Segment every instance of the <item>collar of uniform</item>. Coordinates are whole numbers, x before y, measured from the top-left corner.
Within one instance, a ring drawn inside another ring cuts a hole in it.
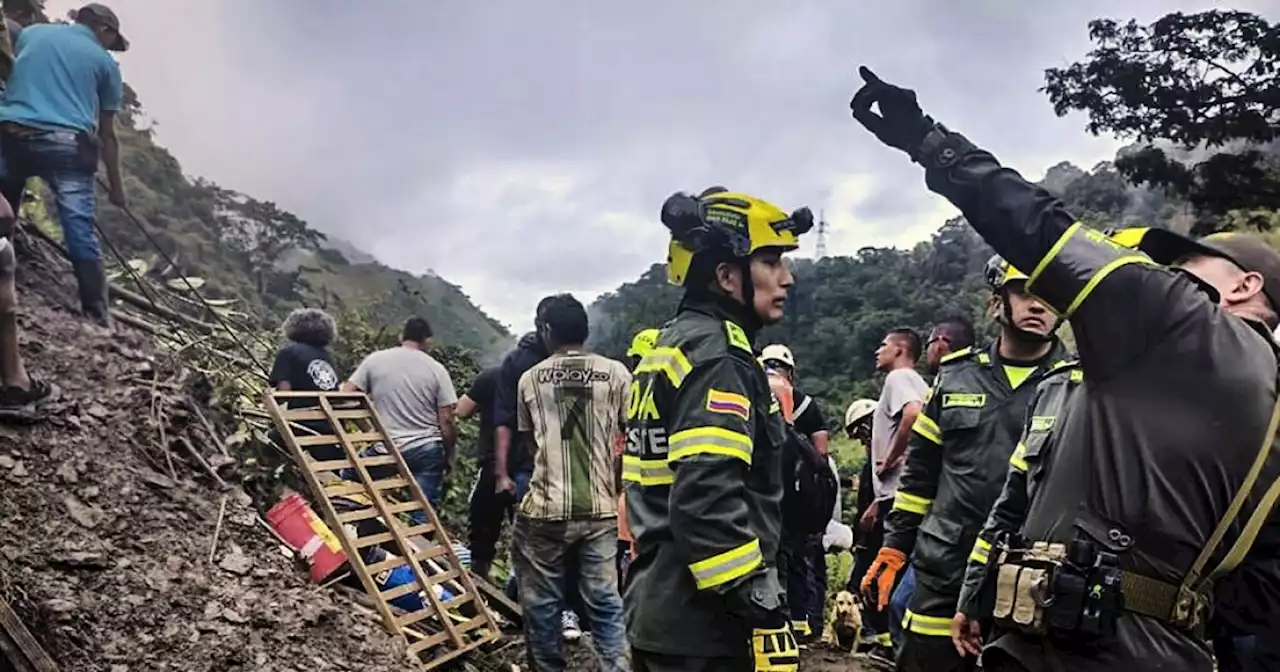
[[[1066,349],[1061,340],[1055,337],[1052,342],[1051,348],[1039,361],[1039,366],[1047,369],[1052,368],[1068,359]],[[983,352],[978,354],[975,359],[981,364],[989,368],[1002,361],[999,352],[999,340],[998,338]]]
[[[690,288],[684,296],[679,307],[679,311],[691,310],[705,314],[722,321],[730,321],[742,328],[750,342],[754,343],[756,334],[763,325],[757,316],[743,305],[728,297],[707,290]]]

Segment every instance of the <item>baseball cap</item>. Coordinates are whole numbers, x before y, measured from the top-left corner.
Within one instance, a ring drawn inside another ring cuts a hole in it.
[[[113,10],[101,3],[89,3],[80,8],[76,14],[77,19],[84,20],[82,18],[93,17],[101,24],[111,28],[116,32],[116,39],[112,44],[107,46],[109,50],[122,52],[127,51],[130,42],[120,31],[120,22]]]
[[[1280,313],[1280,253],[1256,234],[1240,232],[1220,232],[1195,240],[1166,229],[1152,228],[1143,237],[1141,249],[1156,262],[1168,265],[1192,255],[1212,256],[1227,259],[1245,271],[1260,273],[1264,280],[1264,292],[1273,309]]]

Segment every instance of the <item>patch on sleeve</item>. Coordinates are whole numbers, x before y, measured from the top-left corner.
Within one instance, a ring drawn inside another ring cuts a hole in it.
[[[705,409],[711,412],[739,416],[744,422],[750,419],[750,402],[748,398],[742,395],[712,388],[709,390]]]

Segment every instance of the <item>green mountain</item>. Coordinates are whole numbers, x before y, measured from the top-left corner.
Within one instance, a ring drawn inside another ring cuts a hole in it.
[[[347,241],[327,238],[296,216],[274,205],[201,179],[187,179],[174,155],[155,143],[150,130],[139,125],[142,108],[133,90],[126,86],[126,106],[120,117],[123,172],[131,209],[141,221],[140,225],[100,198],[99,220],[109,242],[150,282],[171,284],[180,277],[200,278],[199,292],[255,328],[271,328],[290,310],[301,305],[323,306],[338,315],[357,314],[376,327],[394,330],[408,315],[421,315],[431,322],[441,343],[473,349],[481,358],[492,358],[512,341],[507,329],[475,306],[460,288],[435,275],[418,275],[387,267]]]

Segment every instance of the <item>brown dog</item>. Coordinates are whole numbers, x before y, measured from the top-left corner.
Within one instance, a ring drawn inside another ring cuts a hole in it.
[[[832,622],[831,626],[835,646],[842,650],[852,652],[861,638],[862,622],[861,611],[856,597],[848,591],[842,591],[836,595],[832,612]]]

